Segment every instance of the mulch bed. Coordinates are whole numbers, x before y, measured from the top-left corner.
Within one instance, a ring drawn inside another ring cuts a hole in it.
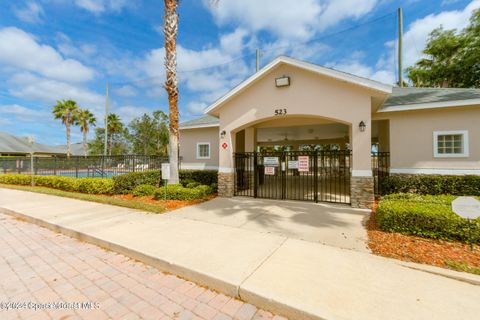
[[[373,253],[381,256],[393,258],[405,261],[428,264],[448,268],[446,261],[454,261],[460,263],[464,263],[472,267],[480,268],[480,248],[475,246],[473,252],[468,244],[457,242],[451,242],[404,235],[397,233],[391,233],[380,230],[375,219],[375,207],[367,224],[368,244]]]
[[[206,199],[190,200],[191,201],[183,200],[158,200],[152,199],[154,198],[150,196],[140,197],[135,197],[130,194],[125,195],[112,195],[111,197],[125,200],[142,202],[147,204],[159,206],[164,208],[168,211],[177,209],[183,207],[201,203],[212,199],[216,197],[216,194],[210,195]]]

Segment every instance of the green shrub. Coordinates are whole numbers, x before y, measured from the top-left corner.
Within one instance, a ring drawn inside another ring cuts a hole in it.
[[[76,180],[76,191],[83,193],[92,194],[112,194],[114,185],[112,179],[106,178],[81,178]],[[76,178],[71,178],[74,179]]]
[[[455,198],[455,196],[423,196],[407,194],[385,196],[380,202],[376,212],[376,217],[379,227],[385,231],[438,239],[480,243],[480,218],[470,222],[466,219],[460,217],[453,212],[451,207],[451,203]]]
[[[190,182],[184,186],[187,188],[195,188],[201,185],[199,182]]]
[[[180,185],[168,185],[166,194],[167,200],[192,200],[201,199],[205,198],[208,194],[207,189],[210,190],[210,187],[206,186],[199,186],[195,188],[187,188]],[[157,188],[154,194],[154,199],[161,200],[165,199],[165,187]]]
[[[161,172],[156,170],[155,171],[151,171],[141,172],[135,172],[118,175],[113,177],[114,187],[114,194],[127,194],[132,192],[134,188],[140,185],[147,185],[158,186],[160,182],[161,178]]]
[[[381,190],[383,195],[395,193],[415,193],[425,195],[439,195],[444,194],[459,195],[480,196],[480,176],[468,175],[461,175],[457,176],[449,175],[392,175],[388,177],[385,177],[381,185]]]
[[[197,182],[203,185],[212,185],[213,183],[217,183],[218,179],[218,172],[215,170],[180,170],[179,175],[180,181],[189,180],[192,182]]]
[[[157,188],[157,187],[151,185],[145,184],[137,186],[133,189],[132,194],[137,197],[148,196],[152,196],[154,195]]]
[[[23,185],[30,185],[31,183],[31,176],[22,174],[0,174],[0,183],[6,184]]]
[[[104,178],[76,178],[60,176],[35,176],[35,185],[45,187],[68,191],[92,194],[113,194],[113,183],[112,179]],[[0,174],[0,183],[19,185],[29,185],[31,180],[30,175],[16,174]]]
[[[134,188],[140,185],[145,184],[156,186],[159,186],[161,178],[161,172],[156,170],[154,171],[127,173],[113,177],[114,185],[114,194],[127,194],[132,192]],[[181,184],[185,187],[190,183],[196,182],[203,185],[211,185],[217,183],[217,171],[211,170],[180,170],[179,175]]]

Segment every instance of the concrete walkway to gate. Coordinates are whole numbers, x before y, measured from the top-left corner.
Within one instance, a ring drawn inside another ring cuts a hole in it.
[[[296,319],[477,319],[480,312],[480,276],[473,275],[379,257],[371,254],[288,237],[275,233],[259,232],[253,228],[242,228],[181,217],[174,212],[162,215],[148,214],[139,211],[95,203],[0,188],[0,211],[121,253],[177,275],[244,300],[265,309]],[[269,223],[268,219],[258,217],[264,224]],[[255,204],[243,214],[252,213]],[[301,209],[292,207],[301,217]],[[241,199],[232,201],[241,206]],[[297,206],[287,202],[284,206]],[[283,207],[283,203],[277,203],[278,207]]]
[[[218,198],[198,205],[186,207],[168,213],[165,215],[199,221],[266,233],[271,233],[286,237],[320,243],[346,249],[368,252],[367,243],[367,234],[364,225],[369,216],[369,210],[354,209],[347,205],[293,201],[257,199],[242,197]]]

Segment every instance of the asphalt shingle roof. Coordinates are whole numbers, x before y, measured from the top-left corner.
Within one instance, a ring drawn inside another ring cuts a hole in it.
[[[382,107],[396,106],[438,102],[443,102],[461,100],[480,99],[480,89],[447,88],[428,88],[406,87],[404,88],[394,87],[392,93],[385,102]]]
[[[32,148],[28,141],[27,137],[20,137],[14,136],[0,131],[0,153],[9,153],[16,154],[31,153]],[[33,148],[34,153],[57,154],[64,154],[67,152],[61,148],[53,146],[43,145],[45,144],[34,143]]]
[[[187,121],[180,124],[180,128],[186,128],[196,126],[205,126],[217,124],[219,123],[219,119],[215,117],[208,115],[206,115],[199,118]]]

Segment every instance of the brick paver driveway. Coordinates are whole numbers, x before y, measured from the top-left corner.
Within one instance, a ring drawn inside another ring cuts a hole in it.
[[[189,319],[284,319],[240,301],[199,286],[191,282],[161,272],[156,269],[118,254],[52,232],[46,229],[0,214],[0,319]],[[60,304],[66,309],[57,310],[49,309]],[[22,310],[11,310],[14,304]],[[33,307],[39,308],[36,312]]]

